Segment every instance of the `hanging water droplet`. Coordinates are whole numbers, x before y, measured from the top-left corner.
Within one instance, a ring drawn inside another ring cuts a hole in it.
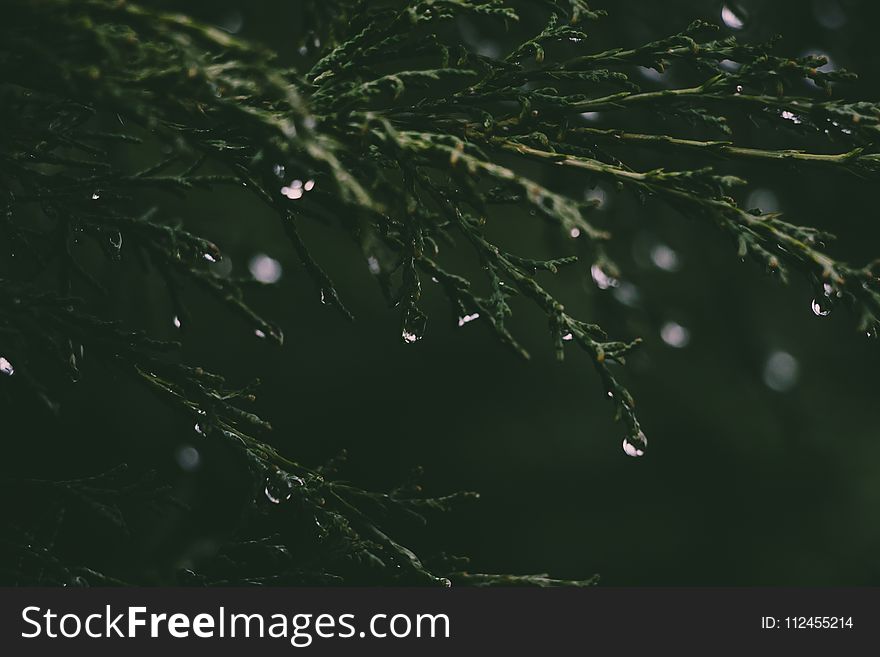
[[[603,290],[619,286],[619,281],[605,272],[597,263],[591,266],[591,275],[592,279],[598,288]]]
[[[774,391],[781,392],[785,392],[791,390],[797,383],[799,376],[799,364],[796,358],[787,352],[781,351],[777,351],[772,353],[766,361],[763,376],[765,384]]]
[[[672,272],[676,271],[680,268],[679,257],[676,251],[664,244],[655,244],[650,251],[650,257],[653,264],[657,267],[665,271]]]
[[[736,94],[742,94],[743,90],[743,86],[741,85],[737,85],[735,89],[736,90]]]
[[[109,239],[109,243],[111,247],[117,251],[121,250],[123,242],[123,238],[122,233],[117,231],[115,234],[110,234]]]
[[[256,329],[254,333],[258,338],[265,339],[266,337],[266,333],[260,329]]]
[[[673,321],[664,324],[661,328],[660,334],[663,341],[670,346],[677,348],[682,348],[686,347],[690,340],[690,331],[685,327]]]
[[[581,233],[580,229],[576,227],[572,227],[570,231],[570,236],[575,239],[579,237]]]
[[[817,316],[824,317],[829,315],[832,310],[830,306],[823,305],[824,302],[821,302],[817,299],[813,299],[811,303],[812,312]]]
[[[404,320],[403,327],[401,334],[403,341],[408,344],[411,344],[421,340],[425,331],[427,319],[425,315],[416,307],[412,307],[407,310]]]
[[[645,435],[641,430],[636,435],[624,439],[622,443],[623,450],[625,454],[631,457],[640,457],[644,455],[647,444],[647,440]]]
[[[202,424],[198,422],[194,424],[194,429],[197,434],[204,436],[208,435],[207,434],[206,428],[202,426]]]
[[[470,322],[475,320],[479,318],[479,313],[475,313],[471,314],[467,314],[463,316],[458,318],[458,326],[461,327]]]
[[[572,333],[570,332],[563,335],[562,338],[563,341],[572,341],[574,337]]]
[[[375,256],[369,256],[367,259],[368,264],[368,268],[371,274],[377,275],[381,272],[381,268],[380,264],[378,260]]]
[[[306,192],[313,190],[315,186],[315,181],[310,179],[311,180],[308,180],[304,183],[303,187]]]
[[[14,374],[15,370],[11,362],[4,357],[0,357],[0,373],[8,376],[12,376]]]
[[[274,164],[273,167],[273,173],[279,178],[283,179],[285,175],[285,166],[281,164]]]
[[[194,447],[190,445],[182,445],[177,451],[175,455],[175,459],[179,467],[183,470],[189,472],[197,470],[200,464],[201,457],[199,451]]]
[[[445,577],[441,577],[436,580],[439,585],[446,588],[450,588],[452,587],[452,583],[450,579]]]
[[[824,283],[821,292],[811,301],[811,309],[816,316],[824,317],[829,315],[832,311],[835,300],[843,295],[836,291],[832,285],[828,283]]]
[[[99,190],[92,193],[91,198],[94,202],[94,200],[99,200],[100,198],[100,192]]]
[[[290,500],[296,488],[304,486],[305,482],[299,477],[280,472],[278,472],[266,478],[264,492],[267,499],[274,504],[278,504]]]
[[[175,315],[172,321],[175,328],[180,329],[182,325],[182,323],[179,317],[180,316]]]
[[[213,263],[219,262],[218,261],[218,259],[214,254],[205,252],[202,257],[207,261]]]
[[[327,304],[330,297],[329,291],[328,291],[321,287],[320,292],[320,302],[325,305]]]
[[[249,262],[249,270],[254,279],[262,283],[269,284],[275,283],[282,277],[282,266],[278,261],[263,253],[254,256]]]
[[[721,17],[723,22],[732,29],[739,30],[743,28],[745,24],[745,17],[739,9],[736,10],[725,4],[722,8]]]

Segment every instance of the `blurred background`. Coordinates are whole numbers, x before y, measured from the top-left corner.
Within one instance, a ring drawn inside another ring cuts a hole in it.
[[[352,324],[322,303],[273,216],[236,191],[202,195],[179,209],[189,227],[221,245],[224,270],[273,283],[252,293],[253,305],[282,325],[287,339],[280,349],[254,337],[252,328],[231,318],[194,290],[186,293],[192,316],[182,328],[186,356],[242,382],[256,376],[263,380],[255,410],[274,423],[273,445],[305,464],[317,465],[346,448],[350,456],[340,475],[366,487],[388,488],[424,465],[427,493],[479,490],[480,501],[402,532],[423,554],[442,551],[472,556],[472,571],[546,573],[573,579],[599,572],[605,585],[880,585],[880,417],[880,343],[855,330],[856,319],[843,308],[819,318],[810,309],[815,290],[797,275],[786,287],[751,263],[741,263],[727,237],[662,205],[556,173],[555,184],[578,196],[600,199],[597,222],[616,234],[611,253],[623,271],[617,286],[601,290],[591,278],[588,261],[545,281],[576,316],[601,324],[613,337],[645,339],[622,375],[634,394],[649,444],[644,458],[628,458],[621,449],[622,436],[588,360],[572,350],[562,365],[553,356],[543,315],[525,303],[517,303],[514,328],[533,355],[524,363],[499,346],[479,319],[460,327],[440,294],[425,283],[428,332],[415,345],[401,342],[397,312],[387,308],[361,251],[332,226],[303,226],[304,235],[358,319]],[[156,519],[151,542],[141,546],[143,568],[181,567],[229,528],[229,506],[242,486],[224,457],[193,431],[191,419],[170,413],[157,399],[122,378],[100,389],[86,377],[62,402],[61,428],[72,439],[38,467],[91,474],[102,464],[77,462],[77,435],[104,442],[107,467],[123,459],[149,458],[169,477],[193,509]],[[624,0],[592,3],[609,11],[609,18],[588,26],[591,50],[634,45],[680,31],[697,17],[712,21],[743,40],[761,40],[783,33],[781,49],[793,54],[819,53],[862,76],[846,93],[877,101],[880,66],[875,36],[880,6],[867,0],[754,1],[746,2]],[[858,264],[880,255],[880,222],[872,183],[820,171],[723,164],[725,170],[750,179],[738,200],[749,207],[785,211],[795,222],[827,228],[839,236],[830,252]],[[305,67],[317,57],[307,17],[294,2],[238,2],[193,3],[192,11],[225,29],[273,46],[290,66]],[[133,265],[116,277],[118,310],[164,337],[177,336],[170,304],[160,286],[143,286],[143,272]],[[514,252],[537,257],[578,252],[571,241],[516,213],[489,221],[489,230]],[[743,144],[837,152],[846,146],[734,122],[735,137]],[[463,38],[488,52],[501,52],[526,30],[528,21],[504,33],[462,23]],[[705,161],[631,152],[634,166],[694,167]],[[643,132],[673,132],[676,127],[647,114],[636,127]],[[664,75],[643,71],[645,86],[675,84],[675,69]],[[601,126],[606,117],[589,115],[582,120]]]

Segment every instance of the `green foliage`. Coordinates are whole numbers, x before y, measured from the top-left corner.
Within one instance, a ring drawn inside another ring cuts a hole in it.
[[[77,252],[80,239],[99,246],[107,260],[134,259],[163,276],[179,322],[188,321],[178,293],[182,285],[197,285],[264,337],[282,344],[282,331],[247,305],[248,284],[211,269],[223,250],[177,223],[155,199],[218,186],[239,186],[274,211],[316,286],[316,298],[352,317],[339,291],[297,229],[306,220],[331,221],[359,244],[390,306],[399,308],[401,340],[420,341],[431,322],[421,305],[422,281],[432,279],[445,292],[461,323],[479,320],[518,355],[529,355],[508,326],[513,296],[527,299],[547,317],[549,336],[560,360],[569,348],[587,353],[624,428],[627,453],[641,454],[647,442],[635,413],[635,402],[614,371],[640,341],[609,338],[599,326],[570,314],[537,273],[588,264],[599,284],[620,275],[604,247],[614,235],[593,220],[593,203],[566,195],[535,179],[533,164],[576,170],[590,184],[610,180],[617,188],[664,200],[687,216],[715,226],[735,243],[738,252],[784,280],[792,272],[809,278],[827,303],[845,303],[855,309],[861,331],[880,331],[880,260],[860,268],[835,260],[823,251],[829,236],[766,211],[740,207],[730,195],[744,181],[723,172],[727,160],[757,160],[788,166],[836,169],[867,178],[878,175],[880,155],[871,151],[880,125],[879,105],[829,98],[836,85],[851,78],[845,71],[823,72],[821,57],[784,58],[773,54],[772,44],[740,44],[705,23],[694,23],[682,33],[635,48],[589,52],[589,29],[602,16],[580,0],[533,3],[545,9],[546,25],[507,54],[491,58],[462,43],[455,21],[480,19],[500,30],[519,17],[512,2],[469,0],[315,3],[314,15],[327,47],[309,72],[284,69],[267,50],[191,19],[113,0],[11,0],[0,33],[0,181],[5,249],[0,282],[0,342],[9,375],[0,384],[27,387],[52,410],[59,378],[76,378],[82,357],[96,358],[143,382],[195,422],[199,432],[238,451],[253,480],[254,505],[277,504],[285,510],[187,577],[194,583],[433,582],[554,584],[548,578],[469,575],[452,559],[431,568],[379,528],[384,517],[444,509],[467,495],[428,499],[408,488],[376,494],[337,481],[330,470],[308,468],[278,453],[270,444],[268,423],[247,410],[258,384],[238,385],[174,356],[176,344],[155,340],[95,311],[94,299],[106,293]],[[550,258],[511,253],[488,236],[485,227],[510,203],[527,207],[535,218],[557,227],[578,252]],[[828,133],[847,145],[843,152],[828,154],[738,146],[726,119],[745,115],[776,131]],[[682,135],[641,134],[625,129],[587,127],[580,114],[600,111],[612,121],[643,111],[662,114]],[[638,170],[626,163],[622,145],[688,153],[698,163],[688,170]],[[663,71],[670,65],[685,67],[702,81],[687,87],[643,90],[632,78],[638,66]],[[57,495],[101,501],[95,487],[66,482],[43,484]],[[447,253],[471,252],[481,264],[482,281],[456,270]],[[57,583],[76,577],[108,582],[87,570],[59,566],[39,582]],[[805,78],[816,84],[817,97],[803,97],[788,90]],[[283,187],[285,172],[307,172],[296,186]],[[149,161],[140,170],[126,170],[120,162]],[[292,555],[289,545],[304,538],[308,547]],[[235,564],[267,563],[262,573]]]

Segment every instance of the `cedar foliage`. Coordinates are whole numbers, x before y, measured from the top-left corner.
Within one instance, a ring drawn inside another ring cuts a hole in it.
[[[587,266],[598,286],[614,285],[620,274],[605,249],[614,232],[594,221],[593,205],[538,181],[529,171],[562,167],[580,172],[588,185],[604,182],[642,197],[664,200],[687,218],[716,227],[740,255],[782,280],[805,276],[815,286],[818,315],[839,304],[852,308],[856,328],[873,336],[880,330],[880,260],[860,267],[832,258],[825,250],[831,236],[782,215],[737,205],[730,191],[746,182],[725,172],[726,161],[760,161],[805,169],[838,169],[871,181],[880,173],[880,106],[835,95],[852,73],[822,71],[822,57],[787,57],[770,44],[742,44],[697,21],[682,32],[635,48],[592,51],[588,35],[604,16],[581,0],[534,1],[546,20],[529,39],[499,56],[487,56],[463,42],[456,22],[476,18],[504,27],[518,18],[518,3],[505,0],[327,1],[310,6],[323,43],[319,60],[307,72],[285,68],[271,51],[197,20],[118,0],[9,0],[0,32],[0,191],[3,195],[0,300],[0,396],[5,404],[35,398],[47,413],[57,412],[56,392],[78,379],[82,362],[88,358],[143,384],[192,423],[200,436],[233,449],[252,483],[251,514],[236,538],[175,581],[198,584],[288,583],[557,584],[543,575],[520,577],[466,573],[465,561],[447,556],[426,562],[383,530],[387,517],[446,510],[472,493],[427,498],[413,481],[387,492],[366,491],[337,478],[336,463],[311,468],[275,450],[269,422],[250,411],[259,382],[236,382],[178,356],[179,346],[101,312],[108,288],[93,271],[96,262],[139,267],[163,278],[178,327],[190,321],[180,290],[195,287],[253,329],[255,337],[283,344],[282,330],[248,305],[249,281],[215,268],[224,249],[194,233],[169,210],[168,198],[232,186],[273,210],[315,287],[315,299],[353,319],[340,290],[300,234],[303,221],[328,222],[359,246],[387,301],[399,313],[401,341],[421,341],[430,322],[420,303],[425,280],[442,288],[460,324],[478,320],[520,358],[528,353],[508,326],[513,296],[526,299],[543,313],[559,359],[571,348],[587,353],[623,428],[625,453],[640,456],[648,446],[631,396],[613,369],[639,344],[636,336],[611,337],[587,318],[572,316],[542,281],[564,267]],[[6,496],[25,489],[54,512],[50,536],[66,530],[64,515],[71,506],[98,516],[122,533],[143,508],[176,504],[167,486],[138,467],[120,467],[82,480],[5,479]],[[98,564],[73,562],[45,535],[44,518],[12,513],[2,536],[4,581],[20,584],[107,584],[121,581]],[[509,251],[488,236],[484,225],[515,203],[571,238],[575,253],[549,258]],[[826,134],[845,146],[832,154],[739,146],[727,123],[732,115],[751,117],[771,131]],[[687,170],[638,170],[627,163],[621,145],[687,153],[695,164]],[[646,134],[620,127],[592,127],[580,116],[601,111],[613,123],[643,110],[666,116],[671,134]],[[696,82],[688,87],[643,89],[634,79],[638,66],[662,71],[670,65],[687,68]],[[479,277],[456,270],[450,253],[468,252],[480,262]],[[815,83],[812,97],[793,92],[804,78]]]

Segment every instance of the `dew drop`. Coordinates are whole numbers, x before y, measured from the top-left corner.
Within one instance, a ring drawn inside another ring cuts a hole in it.
[[[722,6],[721,19],[729,28],[736,30],[740,30],[745,26],[744,17],[740,15],[727,5]]]
[[[591,275],[592,279],[598,288],[604,290],[619,286],[619,281],[605,272],[597,263],[591,266]]]
[[[371,274],[377,275],[381,272],[381,268],[378,259],[374,256],[369,256],[367,260],[368,264],[368,268]]]
[[[786,392],[792,389],[797,383],[799,376],[799,364],[796,358],[787,352],[781,351],[776,351],[770,355],[765,364],[763,377],[765,385],[775,391],[780,392]]]
[[[450,588],[452,587],[452,583],[450,579],[449,578],[441,577],[436,580],[439,585],[446,588]]]
[[[311,180],[308,180],[304,183],[303,188],[306,192],[313,190],[315,186],[315,181],[310,179]]]
[[[828,316],[831,312],[831,307],[825,305],[817,299],[813,299],[811,303],[811,308],[813,313],[817,316],[823,317]]]
[[[267,338],[266,337],[266,333],[260,329],[256,329],[254,332],[257,337],[263,339]]]
[[[402,330],[402,337],[404,341],[409,344],[413,343],[421,339],[421,336],[417,334],[411,332],[406,329]]]
[[[425,331],[427,320],[426,316],[416,308],[412,308],[407,311],[404,321],[401,337],[406,344],[411,344],[421,340]]]
[[[100,199],[100,192],[98,191],[94,191],[91,196],[91,200],[95,201]]]
[[[202,426],[202,424],[197,422],[194,426],[194,429],[197,434],[204,436],[208,435],[207,434],[206,428]]]
[[[12,376],[14,374],[15,370],[11,362],[4,357],[0,357],[0,373],[8,376]]]
[[[179,448],[175,455],[175,459],[179,467],[183,470],[189,472],[197,470],[200,464],[201,458],[199,451],[194,447],[190,445],[184,445]]]
[[[581,233],[580,229],[576,227],[572,227],[574,228],[571,228],[570,233],[571,238],[575,239],[579,237]]]
[[[475,320],[479,318],[479,313],[475,313],[471,314],[467,314],[463,316],[458,318],[458,326],[461,327],[470,322]]]
[[[203,258],[207,261],[213,263],[219,262],[217,258],[214,254],[208,253],[207,252],[203,254]]]
[[[832,311],[835,300],[843,294],[836,291],[832,285],[828,283],[824,283],[821,290],[811,302],[811,307],[812,311],[816,316],[825,317],[829,315]]]
[[[249,270],[254,279],[265,284],[272,284],[277,282],[282,276],[282,266],[278,261],[263,253],[254,256],[249,262]]]
[[[679,257],[676,251],[664,244],[655,244],[650,251],[650,257],[653,264],[657,267],[665,271],[674,272],[680,268]]]
[[[172,322],[175,328],[180,329],[182,325],[182,323],[179,317],[180,316],[175,315],[173,318]]]
[[[264,490],[265,495],[269,502],[276,504],[280,504],[291,499],[296,488],[304,486],[305,482],[299,477],[282,473],[277,473],[267,477]]]
[[[562,336],[562,340],[565,341],[572,341],[574,336],[571,332],[569,332]]]
[[[673,321],[669,321],[662,326],[660,332],[661,338],[666,344],[675,348],[683,348],[687,346],[690,341],[690,331],[685,327]]]
[[[640,430],[637,435],[623,439],[622,447],[625,454],[631,457],[640,457],[644,455],[647,444],[647,440],[645,434]]]

